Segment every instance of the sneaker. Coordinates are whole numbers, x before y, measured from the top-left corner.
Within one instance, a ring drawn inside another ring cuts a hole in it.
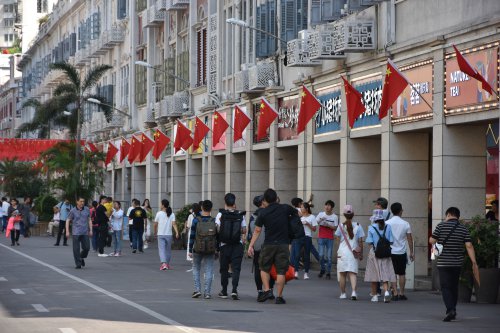
[[[357,295],[355,291],[353,291],[351,295],[351,300],[355,300],[353,301],[357,300]]]
[[[389,292],[387,290],[384,295],[384,303],[389,303],[391,300],[391,296]]]
[[[193,291],[192,298],[198,298],[202,295],[201,292],[197,291],[195,291],[194,293]]]
[[[164,263],[163,262],[160,266],[160,270],[162,271],[167,270],[167,265]]]
[[[378,302],[378,297],[379,296],[375,295],[373,297],[372,295],[371,302]]]
[[[297,271],[296,270],[294,277],[297,281],[299,279],[299,275]]]
[[[273,293],[273,289],[270,289],[271,294],[268,299],[271,300],[275,300],[275,297]]]
[[[98,254],[98,257],[108,257],[108,255],[106,254]]]
[[[282,297],[276,297],[275,304],[286,304],[286,302],[284,298]]]
[[[221,291],[218,295],[219,298],[226,299],[228,298],[228,295],[226,291]]]
[[[54,246],[59,246],[59,244],[57,243],[55,243]]]
[[[143,250],[139,250],[139,253],[144,253],[144,251]]]
[[[455,320],[456,318],[456,312],[454,311],[450,311],[452,312],[447,313],[445,318],[442,320],[445,322],[450,322],[451,320]]]
[[[331,274],[329,273],[326,274],[326,279],[329,280],[331,279]]]
[[[167,269],[170,270],[173,268],[168,264],[166,264]]]
[[[408,300],[406,296],[404,295],[399,295],[398,300],[404,301]]]
[[[81,266],[84,267],[85,267],[85,263],[84,259],[81,259]]]
[[[121,257],[121,253],[119,252],[117,252],[117,254],[116,252],[114,256],[117,257]]]
[[[240,300],[240,299],[237,292],[232,292],[231,294],[231,298],[234,300]]]
[[[75,269],[79,269],[83,268],[79,265],[75,267]]]
[[[345,293],[342,293],[339,298],[340,299],[346,299],[347,298]]]
[[[325,272],[326,271],[321,270],[319,274],[318,275],[319,278],[322,278],[324,276]]]
[[[204,297],[204,299],[208,299],[206,300],[211,299],[211,295],[209,294],[205,294]]]
[[[111,252],[113,253],[108,254],[108,256],[114,257],[116,253],[115,252]]]
[[[309,278],[309,277],[308,273],[304,273],[304,280],[308,280]]]
[[[270,290],[262,292],[259,296],[257,301],[260,302],[264,302],[269,299],[270,299],[271,295],[272,295],[272,291]]]
[[[136,253],[138,251],[134,249],[132,252],[132,253]]]

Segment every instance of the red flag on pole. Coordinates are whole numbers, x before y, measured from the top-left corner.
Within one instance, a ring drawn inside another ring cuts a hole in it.
[[[491,95],[493,94],[493,89],[491,86],[481,74],[475,69],[474,69],[464,56],[458,50],[454,44],[453,46],[457,59],[458,64],[460,71],[474,78],[482,83],[482,89],[485,90]]]
[[[94,153],[98,152],[100,150],[91,142],[87,142],[87,145],[90,151]]]
[[[366,111],[366,109],[362,101],[362,95],[351,85],[349,83],[342,75],[341,77],[344,83],[345,92],[347,109],[349,126],[351,128],[353,127],[356,119]]]
[[[233,139],[234,143],[243,138],[243,132],[248,125],[251,121],[251,120],[246,114],[246,113],[241,110],[239,106],[235,105],[234,110],[234,117],[233,132],[234,130]]]
[[[109,142],[108,144],[108,148],[106,156],[105,165],[107,166],[113,159],[118,152],[118,149],[114,146],[112,142]]]
[[[142,144],[141,141],[134,136],[132,136],[131,143],[131,147],[128,155],[128,159],[129,163],[133,163],[137,158],[140,155],[141,149]]]
[[[190,130],[181,122],[179,120],[177,126],[177,131],[174,142],[174,153],[177,153],[180,149],[187,150],[193,143],[193,139],[192,139]]]
[[[270,126],[274,120],[278,117],[278,113],[276,111],[269,103],[265,98],[262,98],[260,106],[258,124],[257,141],[264,139],[267,135],[267,131]]]
[[[197,117],[195,117],[195,127],[193,141],[193,149],[195,150],[199,149],[200,144],[210,130],[209,127],[204,124],[204,122]]]
[[[146,158],[149,153],[154,146],[155,144],[146,134],[142,133],[141,138],[141,149],[139,157],[139,162],[143,162]]]
[[[155,159],[158,159],[169,143],[170,142],[170,138],[169,138],[158,129],[157,129],[155,133],[154,134],[154,145],[152,154]]]
[[[303,85],[301,96],[301,102],[299,110],[298,119],[297,131],[297,135],[304,131],[308,123],[322,106],[315,96]]]
[[[122,137],[120,148],[120,163],[127,157],[130,151],[131,146],[129,142],[124,138]]]
[[[409,84],[407,80],[392,61],[389,58],[388,60],[382,94],[382,98],[379,113],[379,119],[383,119],[388,113],[389,108],[390,108],[407,86]]]
[[[225,119],[216,111],[215,110],[213,117],[214,121],[213,126],[213,131],[212,146],[216,146],[219,143],[222,136],[227,129],[228,129],[229,125]]]

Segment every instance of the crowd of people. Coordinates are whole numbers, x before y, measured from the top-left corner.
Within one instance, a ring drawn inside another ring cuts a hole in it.
[[[179,230],[175,216],[168,200],[161,200],[161,207],[154,217],[149,200],[133,199],[125,214],[121,202],[105,196],[87,206],[84,198],[79,198],[74,207],[68,198],[53,207],[54,215],[46,233],[53,236],[53,228],[58,227],[55,246],[59,246],[62,237],[64,247],[68,245],[68,238],[72,237],[73,254],[76,269],[82,269],[91,248],[100,257],[122,257],[122,242],[126,225],[132,254],[143,253],[149,242],[156,237],[161,271],[170,270],[174,237],[180,239],[182,231],[187,233],[187,260],[191,261],[194,289],[192,297],[210,299],[214,274],[214,262],[218,259],[221,289],[217,297],[239,300],[238,288],[242,262],[245,254],[252,259],[258,303],[273,299],[276,304],[286,304],[283,294],[286,280],[299,278],[310,279],[311,255],[321,264],[318,278],[331,279],[335,240],[338,244],[336,270],[340,299],[347,299],[347,283],[351,288],[350,300],[358,300],[357,287],[359,264],[366,251],[367,259],[364,281],[371,284],[371,302],[406,301],[405,280],[407,263],[414,260],[413,239],[410,224],[402,218],[403,208],[401,203],[395,201],[390,207],[387,199],[380,197],[375,200],[369,226],[365,232],[361,224],[355,220],[355,210],[349,203],[343,207],[341,220],[334,212],[335,204],[331,199],[324,202],[324,210],[313,216],[310,203],[294,197],[290,205],[281,203],[276,191],[269,189],[253,199],[254,209],[247,224],[246,212],[237,209],[235,194],[227,193],[224,198],[225,207],[214,214],[212,201],[205,200],[193,204],[183,230]],[[445,321],[455,320],[460,267],[464,258],[464,243],[472,263],[476,265],[475,255],[467,229],[458,222],[460,211],[452,206],[447,210],[445,220],[436,227],[428,242],[434,246],[437,242],[443,246],[438,261],[442,292],[447,311]],[[29,236],[31,198],[25,198],[23,205],[15,199],[2,198],[2,231],[10,232],[12,246],[19,245],[19,235]],[[313,243],[313,234],[318,231],[318,250]],[[204,286],[200,285],[202,265],[204,269]],[[105,248],[111,246],[114,251],[106,255]],[[499,218],[495,210],[490,217]]]

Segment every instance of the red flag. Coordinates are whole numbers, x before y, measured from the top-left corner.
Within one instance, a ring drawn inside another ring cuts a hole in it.
[[[234,110],[234,122],[233,129],[234,133],[233,138],[234,143],[243,138],[243,132],[248,125],[251,121],[251,120],[246,114],[246,113],[241,110],[239,106],[235,105]]]
[[[493,90],[491,86],[481,74],[475,69],[474,69],[464,56],[458,50],[454,44],[453,46],[457,59],[458,64],[460,71],[474,78],[482,83],[482,89],[485,90],[491,95],[493,94]]]
[[[139,140],[134,136],[132,136],[131,143],[131,147],[128,155],[128,159],[129,163],[133,163],[137,158],[140,155],[141,149],[142,144],[140,140]]]
[[[195,117],[195,127],[193,141],[193,149],[195,150],[199,149],[200,144],[201,142],[210,130],[208,126],[205,125],[203,121],[202,121],[197,117]]]
[[[379,119],[383,119],[388,113],[389,108],[390,108],[407,86],[409,84],[405,77],[399,71],[396,66],[389,58],[386,70],[381,103],[379,111]]]
[[[91,142],[87,142],[87,145],[90,151],[94,153],[98,152],[100,150]]]
[[[356,119],[366,111],[366,109],[362,101],[362,95],[351,85],[349,83],[342,75],[341,77],[344,83],[346,100],[347,109],[349,126],[351,128],[353,127]]]
[[[170,138],[169,138],[158,129],[157,129],[155,133],[154,134],[154,143],[153,152],[152,154],[155,159],[158,159],[169,143],[170,142]]]
[[[149,153],[154,146],[155,143],[149,138],[146,134],[142,133],[141,138],[141,150],[139,156],[139,162],[143,162],[146,158]]]
[[[113,159],[118,152],[118,149],[114,146],[112,142],[109,142],[108,144],[108,148],[106,156],[105,165],[107,166]]]
[[[274,120],[278,117],[278,114],[274,108],[269,104],[265,98],[262,98],[260,106],[258,124],[257,141],[264,139],[267,135],[267,131],[270,126]]]
[[[182,122],[178,121],[177,130],[176,136],[174,142],[174,153],[177,153],[180,149],[187,150],[193,143],[193,139],[192,139],[190,130],[185,126]]]
[[[315,96],[304,86],[301,94],[301,102],[299,110],[298,119],[297,131],[297,135],[304,131],[308,123],[322,106]]]
[[[214,146],[218,144],[219,143],[222,136],[227,129],[228,129],[229,125],[225,119],[216,111],[215,110],[213,117],[214,121],[213,126],[213,131],[212,146]]]
[[[129,142],[124,138],[122,137],[120,148],[120,163],[127,157],[130,151],[131,146]]]

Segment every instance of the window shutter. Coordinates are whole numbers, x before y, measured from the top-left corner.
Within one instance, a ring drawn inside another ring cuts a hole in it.
[[[91,39],[94,40],[98,38],[100,34],[100,12],[95,12],[97,13],[92,14],[92,18],[91,27],[92,31],[91,32]]]
[[[126,18],[127,15],[126,0],[118,0],[117,3],[117,17],[118,19],[122,19]]]
[[[70,56],[74,56],[76,52],[77,38],[76,33],[72,33],[70,36]]]
[[[321,20],[324,21],[332,21],[338,19],[340,16],[340,11],[344,6],[347,2],[347,0],[321,0]]]

